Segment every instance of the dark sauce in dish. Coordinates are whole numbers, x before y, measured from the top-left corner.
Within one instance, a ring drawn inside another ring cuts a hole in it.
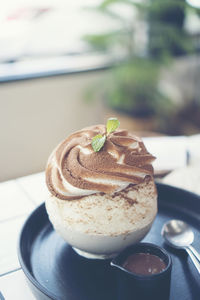
[[[148,253],[137,253],[130,255],[125,261],[122,266],[123,266],[123,268],[133,273],[135,273],[141,275],[147,275],[156,274],[162,272],[166,267],[166,265],[163,260],[159,257],[155,255]]]

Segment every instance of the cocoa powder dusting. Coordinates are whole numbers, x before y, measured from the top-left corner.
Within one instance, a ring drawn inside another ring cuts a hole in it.
[[[154,161],[155,157],[148,153],[141,139],[125,130],[118,130],[108,135],[104,147],[98,152],[94,152],[91,146],[91,141],[94,136],[98,134],[105,134],[106,130],[105,125],[96,125],[84,129],[74,133],[61,143],[52,154],[49,159],[46,170],[46,180],[47,186],[51,193],[58,198],[64,200],[70,200],[81,199],[88,196],[92,192],[102,196],[106,194],[112,195],[113,199],[121,195],[126,198],[130,205],[134,205],[134,200],[125,194],[115,191],[120,189],[120,182],[129,183],[129,187],[137,189],[137,185],[143,182],[148,177],[152,178],[153,172],[152,162]],[[90,191],[84,195],[73,193],[73,187],[82,190]]]

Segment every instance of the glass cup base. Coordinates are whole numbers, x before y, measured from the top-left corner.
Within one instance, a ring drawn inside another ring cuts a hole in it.
[[[106,254],[95,254],[87,252],[84,251],[74,247],[72,247],[75,252],[81,256],[89,259],[99,259],[103,260],[106,259],[110,259],[114,258],[117,254],[118,253]]]

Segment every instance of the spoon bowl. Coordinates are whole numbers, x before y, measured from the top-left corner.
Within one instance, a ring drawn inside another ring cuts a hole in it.
[[[181,248],[191,245],[194,240],[194,234],[190,226],[186,223],[182,221],[178,220],[172,220],[168,222],[164,224],[164,225],[161,232],[162,235],[165,239],[168,244],[176,248]]]
[[[161,233],[164,238],[166,242],[166,243],[175,248],[182,249],[186,250],[191,259],[200,274],[200,256],[198,252],[194,249],[191,244],[193,243],[194,239],[194,234],[190,226],[186,223],[182,221],[178,220],[171,220],[164,224],[162,228]]]

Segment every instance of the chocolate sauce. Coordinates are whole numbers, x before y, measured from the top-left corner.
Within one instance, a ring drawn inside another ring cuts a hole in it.
[[[149,254],[151,253],[136,253],[131,255],[130,255],[123,264],[123,267],[129,271],[140,275],[148,275],[160,273],[162,271],[166,268],[166,265],[162,259],[155,255]]]

